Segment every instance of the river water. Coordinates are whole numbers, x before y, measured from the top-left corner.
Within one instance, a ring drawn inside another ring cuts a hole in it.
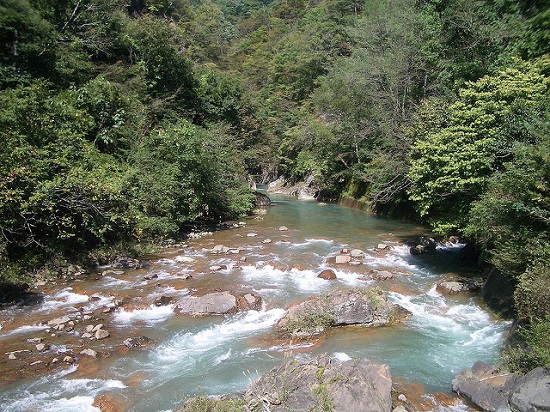
[[[352,357],[367,357],[389,365],[393,375],[422,384],[428,393],[449,392],[453,374],[479,360],[495,361],[509,324],[492,316],[474,294],[440,295],[434,285],[449,273],[471,275],[477,271],[460,258],[461,245],[441,245],[434,253],[418,256],[410,255],[403,241],[428,232],[423,226],[374,216],[365,212],[332,204],[302,201],[274,195],[275,205],[265,209],[265,213],[245,220],[246,226],[216,232],[188,241],[185,247],[169,249],[158,255],[149,257],[147,269],[128,270],[123,274],[85,277],[49,288],[40,303],[0,311],[0,342],[3,352],[35,348],[26,339],[40,337],[51,347],[40,355],[49,367],[13,381],[14,361],[24,366],[24,360],[4,360],[1,364],[6,370],[0,389],[0,408],[4,411],[100,411],[92,404],[99,395],[107,393],[129,411],[173,411],[193,394],[212,395],[243,391],[252,380],[291,357],[309,359],[323,353],[344,361]],[[367,329],[358,327],[336,328],[314,344],[280,342],[272,333],[272,328],[290,304],[333,288],[379,286],[388,292],[390,299],[411,311],[414,315],[405,324]],[[224,317],[191,318],[175,314],[176,304],[157,306],[152,303],[161,296],[168,296],[176,301],[188,299],[190,295],[218,290],[251,293],[263,297],[263,309]],[[86,322],[80,316],[89,313],[109,330],[111,337],[91,343],[79,337]],[[327,264],[327,257],[338,255],[343,248],[364,250],[367,255],[358,266]],[[80,321],[73,330],[52,335],[43,322],[65,314],[72,314]],[[98,360],[81,357],[78,364],[51,364],[51,358],[78,353],[89,346],[100,353]],[[128,351],[120,344],[128,337],[142,335],[152,338],[154,345],[145,349]],[[376,282],[369,274],[377,270],[390,270],[394,279]],[[211,254],[215,244],[241,249],[239,254]],[[328,281],[316,277],[322,269],[331,266],[339,279]],[[382,243],[392,246],[389,251],[377,251],[376,246]],[[179,263],[178,256],[190,257],[195,261]],[[224,265],[228,268],[212,272],[211,265]],[[127,302],[117,306],[116,300]],[[278,230],[283,224],[288,230]]]

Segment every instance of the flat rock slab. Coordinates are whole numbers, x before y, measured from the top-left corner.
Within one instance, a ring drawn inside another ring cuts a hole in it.
[[[210,293],[199,297],[189,297],[179,303],[176,309],[179,314],[195,316],[220,315],[232,314],[244,310],[260,310],[262,302],[260,298],[250,294],[246,294],[242,296],[235,295],[229,292],[225,291],[221,292]]]

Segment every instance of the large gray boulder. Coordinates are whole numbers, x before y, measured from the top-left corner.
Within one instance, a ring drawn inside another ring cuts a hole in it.
[[[179,302],[176,309],[179,314],[195,316],[218,315],[232,314],[239,311],[250,310],[259,310],[261,307],[261,298],[255,296],[251,294],[246,294],[243,296],[234,295],[228,291],[211,293],[198,297],[189,297]]]
[[[324,355],[308,362],[300,362],[293,360],[273,369],[250,385],[244,396],[250,406],[255,400],[259,403],[267,404],[270,411],[300,411],[327,410],[347,412],[387,412],[391,410],[391,395],[392,381],[389,366],[376,364],[367,359],[355,359],[344,362],[334,361]]]
[[[452,387],[455,392],[484,411],[497,412],[507,412],[511,411],[508,402],[509,394],[514,385],[517,375],[511,373],[480,361],[477,361],[471,368],[467,368],[458,373],[452,383]]]
[[[462,370],[453,381],[453,390],[472,404],[484,411],[497,412],[529,412],[550,411],[550,370],[542,367],[537,368],[522,376],[517,375],[479,361],[470,368]]]
[[[540,367],[531,371],[525,375],[517,378],[514,386],[509,397],[509,401],[512,411],[517,412],[527,412],[550,411],[550,370],[546,368]]]
[[[412,315],[407,310],[388,301],[385,293],[379,289],[354,288],[346,290],[335,290],[293,306],[289,308],[287,312],[276,325],[277,332],[295,339],[307,339],[315,335],[324,333],[329,327],[351,325],[376,326],[403,321]]]

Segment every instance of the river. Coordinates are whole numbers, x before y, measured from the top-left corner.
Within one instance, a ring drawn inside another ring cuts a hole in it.
[[[435,290],[435,283],[450,274],[470,275],[478,271],[461,260],[460,245],[440,245],[435,252],[413,257],[403,243],[407,239],[428,233],[425,227],[401,221],[374,216],[366,212],[337,205],[297,200],[282,196],[273,196],[275,203],[262,214],[242,220],[246,225],[189,239],[184,247],[170,248],[155,256],[147,257],[148,267],[104,276],[94,274],[49,287],[39,303],[0,310],[0,343],[6,358],[9,351],[28,349],[34,353],[3,360],[0,366],[5,369],[0,387],[0,403],[2,411],[100,411],[92,405],[99,395],[107,393],[129,411],[173,411],[189,397],[196,394],[214,395],[243,391],[252,380],[290,357],[309,359],[323,353],[342,360],[352,357],[366,357],[389,365],[393,376],[420,383],[430,393],[449,393],[453,374],[479,360],[495,362],[509,324],[490,315],[476,294],[442,295]],[[355,286],[370,287],[379,286],[388,292],[390,300],[407,308],[414,314],[405,324],[367,329],[357,327],[335,328],[315,344],[301,343],[290,345],[277,341],[271,329],[290,304],[331,289]],[[263,308],[224,317],[191,318],[175,314],[176,303],[157,306],[152,303],[164,295],[177,302],[195,294],[216,290],[250,292],[263,298]],[[360,265],[329,265],[327,258],[339,254],[343,248],[360,249],[367,253]],[[90,314],[89,323],[103,323],[110,334],[106,340],[91,342],[81,338],[86,322],[82,314]],[[65,314],[72,315],[77,322],[73,330],[47,332],[44,322]],[[96,360],[83,357],[74,366],[61,361],[65,355],[78,354],[83,347],[95,349],[100,355]],[[121,344],[125,338],[143,335],[155,343],[144,349],[128,350]],[[368,274],[377,270],[390,270],[395,276],[390,280],[376,281]],[[328,265],[336,271],[337,281],[318,279],[317,274]],[[240,249],[238,254],[210,254],[216,244]],[[27,339],[39,338],[50,347],[39,354]],[[43,361],[43,368],[29,374],[29,361]],[[387,251],[377,251],[376,246],[382,243],[392,247]],[[17,375],[16,361],[24,371]],[[208,269],[213,265],[223,266],[218,270]],[[183,262],[177,256],[191,258]],[[283,224],[289,230],[278,230]],[[60,362],[50,363],[55,356]]]

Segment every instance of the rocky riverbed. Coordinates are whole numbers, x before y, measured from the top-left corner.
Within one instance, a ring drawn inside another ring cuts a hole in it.
[[[327,226],[313,228],[296,221],[295,215],[272,219],[271,212],[229,226],[233,229],[191,237],[188,242],[166,249],[163,253],[136,261],[123,256],[94,273],[78,273],[55,285],[45,286],[20,305],[0,310],[0,342],[2,346],[0,400],[11,411],[40,410],[129,410],[137,411],[176,409],[195,393],[210,395],[247,393],[239,402],[268,402],[275,411],[277,401],[268,392],[253,400],[250,394],[273,383],[257,384],[246,389],[256,378],[274,376],[269,370],[289,371],[292,361],[304,370],[324,370],[317,380],[305,373],[302,391],[315,384],[319,395],[334,406],[344,401],[333,397],[335,392],[350,391],[356,386],[342,383],[355,378],[351,371],[374,370],[391,372],[390,400],[379,404],[402,410],[432,410],[440,408],[468,409],[450,390],[450,381],[439,383],[441,374],[447,376],[471,364],[453,354],[468,348],[468,358],[478,357],[478,336],[497,346],[507,325],[496,323],[474,304],[472,292],[451,288],[449,298],[435,289],[442,278],[454,281],[471,272],[438,275],[438,253],[447,264],[455,245],[412,255],[404,240],[418,229],[399,223],[399,235],[375,228],[363,230],[362,237],[353,237]],[[418,356],[424,345],[449,349],[451,359],[440,373],[430,362],[443,355],[442,349]],[[421,334],[441,333],[451,324],[453,335],[439,342],[442,336],[430,335],[425,343],[414,342]],[[324,213],[360,213],[364,220],[362,212],[309,203],[307,207],[323,208]],[[437,395],[430,387],[447,388]],[[393,346],[396,352],[388,356],[384,352]],[[316,215],[308,212],[306,224]],[[425,372],[415,364],[419,357]],[[347,377],[334,382],[333,375]],[[410,360],[412,367],[399,365]],[[299,407],[289,402],[288,409]],[[297,388],[294,396],[302,398]]]

